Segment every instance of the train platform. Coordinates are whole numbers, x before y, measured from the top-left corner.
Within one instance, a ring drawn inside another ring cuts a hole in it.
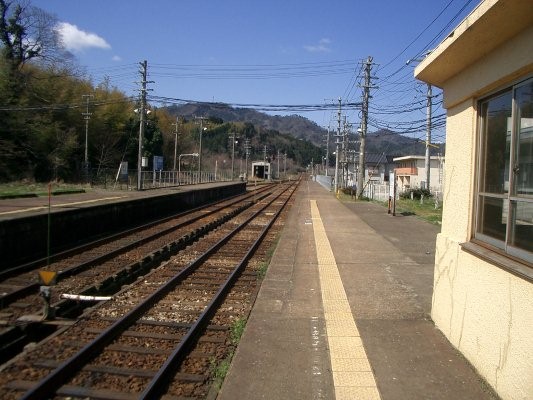
[[[221,400],[246,399],[410,399],[494,399],[498,398],[463,356],[454,348],[434,325],[430,318],[436,238],[440,228],[410,216],[389,215],[384,207],[366,202],[342,203],[316,182],[306,180],[300,186],[251,314],[226,378],[217,398]]]
[[[105,235],[113,234],[209,203],[243,193],[246,189],[246,182],[221,182],[137,191],[112,191],[95,189],[82,193],[71,193],[53,196],[4,199],[0,200],[0,253],[3,257],[0,263],[0,270],[11,268],[18,265],[30,263],[52,254],[96,240]],[[30,243],[33,251],[27,251]]]
[[[226,186],[236,182],[218,182],[214,183],[204,183],[200,185],[186,185],[143,190],[123,190],[92,188],[82,193],[68,193],[50,196],[50,210],[52,213],[79,208],[91,207],[104,204],[113,203],[119,203],[137,199],[152,197],[165,196],[173,193],[194,191],[200,189],[222,186]],[[32,215],[48,213],[49,205],[48,196],[40,196],[36,197],[27,197],[0,199],[0,221],[10,219],[14,219]]]

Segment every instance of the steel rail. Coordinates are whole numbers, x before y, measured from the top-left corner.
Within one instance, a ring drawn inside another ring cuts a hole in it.
[[[91,342],[87,344],[75,354],[67,360],[63,362],[54,370],[23,395],[22,400],[39,400],[53,396],[56,392],[67,380],[71,378],[87,363],[96,357],[98,353],[102,351],[104,347],[132,325],[150,308],[172,290],[181,280],[185,278],[212,254],[228,241],[258,215],[278,198],[282,195],[280,193],[276,196],[207,250],[201,255],[157,290],[102,332]]]
[[[104,244],[109,241],[121,239],[121,238],[134,233],[143,229],[147,229],[175,218],[180,218],[189,214],[200,211],[205,208],[213,206],[230,200],[235,199],[236,201],[226,206],[230,206],[240,201],[254,197],[254,192],[261,193],[273,188],[269,186],[264,187],[252,192],[248,193],[241,199],[236,198],[244,196],[242,194],[236,195],[207,204],[153,221],[92,241],[51,255],[49,258],[45,257],[17,266],[0,271],[0,281],[21,273],[27,272],[42,267],[47,264],[48,260],[52,262],[56,262],[68,257],[72,256],[78,253],[98,246]]]
[[[195,321],[148,385],[138,398],[138,400],[149,400],[158,398],[168,386],[170,380],[175,373],[179,365],[183,360],[201,331],[208,323],[212,317],[213,313],[223,300],[242,271],[259,246],[271,227],[277,219],[294,193],[296,188],[294,188],[280,208],[274,215],[270,222],[266,225],[247,252],[234,268],[230,275],[222,285],[196,321]]]

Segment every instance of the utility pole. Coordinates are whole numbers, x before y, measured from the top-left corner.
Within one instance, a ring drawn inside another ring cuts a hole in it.
[[[334,189],[335,195],[337,195],[338,189],[338,178],[339,156],[339,139],[341,136],[341,99],[339,96],[338,103],[339,101],[338,120],[338,125],[336,139],[336,154],[335,152],[336,158],[335,170],[334,183]]]
[[[279,181],[280,175],[279,171],[280,155],[280,151],[278,148],[277,153],[277,177]]]
[[[326,139],[326,154],[325,167],[326,165],[325,175],[328,176],[329,172],[329,150],[330,132],[330,127],[328,124],[328,127]]]
[[[286,178],[286,164],[287,158],[287,154],[285,151],[284,156],[284,178]]]
[[[267,145],[264,145],[263,153],[264,159],[264,179],[266,174],[266,169],[267,151]],[[271,175],[271,171],[269,167],[269,180],[270,180],[272,176]]]
[[[90,117],[93,114],[89,112],[89,106],[90,98],[95,96],[91,94],[85,94],[87,95],[82,95],[82,99],[86,99],[86,111],[82,115],[85,121],[85,142],[84,165],[84,169],[85,179],[87,183],[89,179],[89,173],[88,150],[88,129]]]
[[[365,145],[367,130],[369,98],[370,98],[369,93],[371,87],[370,76],[373,58],[369,56],[365,64],[365,83],[363,87],[362,119],[361,123],[360,142],[359,164],[357,180],[357,200],[362,197],[364,187],[365,165]]]
[[[347,187],[348,172],[349,168],[348,157],[348,128],[347,117],[345,114],[344,118],[343,127],[343,140],[342,144],[343,154],[343,164],[342,162],[343,178],[342,183],[343,189]]]
[[[178,129],[179,121],[179,117],[176,117],[176,123],[172,123],[172,127],[173,125],[175,128],[175,138],[174,155],[173,170],[176,171],[177,153],[177,147],[179,134]]]
[[[200,127],[199,144],[199,148],[198,155],[199,153],[198,160],[198,183],[202,183],[202,141],[203,131],[207,129],[203,127],[203,120],[207,118],[203,117],[195,117],[195,119],[200,120]]]
[[[250,154],[250,141],[247,137],[247,139],[245,139],[245,155],[246,159],[245,166],[245,174],[246,182],[248,179],[248,161]]]
[[[431,125],[432,111],[432,88],[431,84],[427,84],[427,122],[426,139],[425,158],[426,180],[426,187],[430,192],[430,165],[431,167],[430,158],[431,133],[432,123]]]
[[[140,64],[141,68],[140,71],[142,79],[141,82],[141,96],[140,113],[139,136],[138,157],[137,190],[142,190],[142,154],[143,142],[145,119],[146,100],[147,84],[147,61],[145,60]]]
[[[230,135],[231,141],[232,139],[232,153],[231,172],[231,179],[233,182],[234,176],[234,162],[235,144],[235,132],[231,132]]]

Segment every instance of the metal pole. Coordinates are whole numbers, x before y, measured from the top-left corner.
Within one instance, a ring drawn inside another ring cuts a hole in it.
[[[245,139],[245,158],[246,156],[245,163],[245,174],[246,182],[248,179],[248,160],[250,153],[250,141],[249,139]]]
[[[145,59],[141,64],[142,86],[141,95],[140,118],[138,144],[138,169],[137,190],[142,190],[142,153],[144,130],[144,124],[146,101],[146,88],[147,80],[146,82],[147,70],[147,62]]]
[[[203,119],[200,119],[200,129],[199,146],[199,150],[198,167],[199,175],[198,180],[199,178],[199,183],[201,183],[202,179],[201,180],[202,170],[202,146],[203,126]]]
[[[176,122],[175,124],[171,124],[175,126],[175,139],[174,154],[174,158],[173,171],[176,171],[177,152],[178,134],[178,122],[179,118],[177,116],[176,118]]]
[[[343,160],[342,165],[342,177],[343,175],[342,183],[342,187],[345,188],[347,187],[348,169],[347,150],[348,146],[347,141],[347,117],[345,114],[344,119],[343,126],[342,147],[342,151],[343,155],[342,160]]]
[[[231,133],[232,143],[232,154],[231,173],[231,179],[233,182],[234,176],[234,162],[235,144],[235,132],[233,132]]]
[[[86,99],[86,112],[81,114],[84,116],[85,124],[85,141],[84,164],[84,172],[86,181],[88,181],[89,175],[88,151],[88,128],[90,117],[93,113],[89,113],[89,104],[90,98],[95,96],[89,94],[87,95],[82,95],[82,99]]]
[[[329,172],[329,150],[330,132],[330,126],[328,126],[327,136],[326,145],[326,153],[325,168],[325,175],[328,176]]]
[[[280,151],[278,148],[277,155],[277,176],[278,180],[280,178],[279,169],[279,161],[280,155]]]
[[[338,103],[339,101],[338,120],[338,125],[336,141],[336,153],[335,151],[336,159],[335,169],[334,184],[334,193],[337,194],[338,188],[338,178],[339,156],[339,138],[341,134],[341,99],[339,96]]]
[[[182,184],[181,183],[181,156],[183,155],[179,155],[178,162],[178,185]]]
[[[199,144],[199,148],[198,155],[199,153],[198,160],[198,183],[202,183],[202,141],[203,131],[207,129],[203,127],[203,123],[204,117],[195,117],[195,118],[200,120],[200,131]]]

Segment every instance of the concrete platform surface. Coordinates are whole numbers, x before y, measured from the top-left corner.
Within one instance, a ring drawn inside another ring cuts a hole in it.
[[[199,185],[187,185],[165,188],[161,188],[137,191],[138,190],[117,190],[93,188],[84,193],[69,193],[58,195],[54,195],[50,197],[50,210],[52,213],[77,208],[84,208],[109,203],[118,203],[140,198],[163,196],[174,193],[192,191],[211,187],[224,186],[237,182],[219,182],[215,183],[207,183]],[[49,201],[48,196],[40,196],[36,197],[0,199],[0,221],[19,218],[27,216],[48,213]]]
[[[228,374],[218,396],[219,400],[258,399],[498,399],[496,395],[463,357],[434,326],[430,318],[435,242],[439,227],[409,216],[390,216],[382,206],[365,202],[342,203],[317,183],[305,180],[297,191],[295,203],[290,213]]]

